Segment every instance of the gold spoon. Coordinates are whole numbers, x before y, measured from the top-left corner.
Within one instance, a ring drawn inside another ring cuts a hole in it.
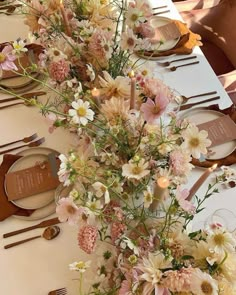
[[[177,66],[174,66],[170,68],[167,68],[172,71],[176,71],[177,69],[178,68],[190,65],[197,64],[200,62],[198,61],[190,63],[189,63]]]
[[[4,246],[5,250],[6,249],[19,245],[32,240],[42,237],[47,240],[51,240],[58,236],[60,232],[60,227],[56,226],[50,226],[45,229],[42,235],[35,236],[30,238],[26,239],[13,243]]]

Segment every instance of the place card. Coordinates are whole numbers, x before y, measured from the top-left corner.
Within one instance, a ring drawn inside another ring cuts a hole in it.
[[[231,141],[236,139],[236,125],[229,115],[226,115],[211,121],[206,122],[199,125],[198,126],[199,130],[205,130],[208,132],[208,136],[212,143],[211,146],[212,147]]]
[[[173,40],[179,38],[181,35],[181,33],[175,22],[171,22],[167,24],[156,28],[155,36],[159,35],[159,39],[164,41]]]
[[[47,161],[43,161],[45,162],[37,163],[35,166],[24,169],[6,174],[5,179],[7,195],[9,201],[23,198],[38,194],[47,191],[54,189],[60,184],[57,175],[55,176],[52,170],[51,163]],[[58,171],[60,162],[61,161],[57,160],[57,169]]]

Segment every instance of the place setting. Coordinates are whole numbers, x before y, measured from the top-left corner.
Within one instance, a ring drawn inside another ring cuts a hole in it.
[[[172,1],[163,1],[158,4],[141,1],[96,1],[60,1],[56,5],[50,1],[32,2],[25,6],[25,20],[30,34],[36,37],[38,45],[18,39],[1,45],[0,52],[7,59],[6,53],[11,45],[10,54],[14,55],[16,48],[20,47],[23,67],[13,59],[9,72],[4,70],[0,82],[1,94],[0,107],[7,121],[9,103],[15,109],[9,113],[18,111],[22,125],[27,127],[32,124],[30,133],[1,141],[0,149],[3,159],[0,169],[0,219],[2,226],[3,270],[1,274],[6,294],[13,295],[20,290],[26,295],[30,295],[39,289],[42,295],[135,293],[142,294],[173,294],[182,293],[198,295],[208,289],[215,295],[233,280],[236,240],[227,224],[215,216],[195,230],[192,223],[202,214],[209,216],[208,208],[221,199],[226,203],[234,197],[236,174],[231,167],[223,166],[235,164],[236,130],[235,106],[220,111],[219,106],[228,106],[223,91],[200,54],[201,37],[193,32],[182,22],[172,18],[175,14]],[[32,112],[20,106],[31,100],[35,100],[35,108]],[[50,93],[40,89],[30,89],[34,83],[50,88]],[[10,274],[14,279],[15,285],[10,286],[5,280]],[[37,98],[44,95],[48,97],[37,104]],[[37,107],[44,117],[33,114]],[[228,242],[223,244],[216,241],[220,237]],[[38,8],[38,18],[31,19]],[[159,79],[159,69],[166,73]],[[231,189],[223,192],[220,188],[224,186]],[[37,267],[32,269],[32,260]],[[15,125],[18,121],[10,118]],[[44,146],[45,138],[49,147]],[[14,67],[19,68],[19,76]]]
[[[29,220],[37,220],[48,216],[55,212],[56,205],[55,200],[55,192],[60,183],[57,176],[57,172],[59,167],[59,163],[57,157],[59,153],[52,149],[44,147],[33,147],[28,149],[23,150],[15,155],[9,154],[5,154],[3,157],[3,161],[0,167],[1,174],[0,176],[2,185],[0,203],[2,203],[0,207],[0,220],[3,220],[8,217],[13,216],[20,219]],[[24,142],[35,139],[36,134],[23,139]],[[14,143],[19,142],[19,140],[14,142]]]

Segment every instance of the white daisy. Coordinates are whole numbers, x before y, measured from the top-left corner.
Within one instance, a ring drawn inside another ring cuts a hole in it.
[[[190,288],[192,293],[196,295],[218,295],[218,289],[217,282],[208,274],[203,272],[199,269],[194,269],[193,274],[192,272],[191,279]]]
[[[184,130],[182,134],[184,141],[181,146],[184,149],[188,152],[195,158],[200,158],[201,154],[207,154],[207,147],[211,146],[211,141],[207,138],[208,136],[208,132],[204,130],[199,131],[198,127],[194,125],[189,126],[186,130]]]
[[[28,51],[27,47],[26,49],[25,46],[26,45],[25,41],[24,41],[20,39],[17,40],[12,43],[13,47],[12,53],[14,54],[18,54],[23,53]]]
[[[128,27],[127,31],[122,33],[121,38],[121,47],[124,51],[125,50],[133,51],[137,43],[137,39],[134,34],[132,29],[129,29]]]
[[[82,124],[84,127],[88,122],[89,121],[93,121],[94,113],[89,107],[90,107],[90,103],[86,101],[84,103],[84,101],[80,99],[76,101],[73,101],[71,105],[74,108],[69,110],[69,114],[72,118],[72,121],[76,124]]]
[[[211,250],[219,254],[224,255],[225,252],[229,252],[232,253],[235,251],[236,243],[235,239],[232,234],[227,231],[222,227],[217,227],[212,230],[214,231],[209,231],[207,232],[211,234],[207,237],[207,242],[210,250]]]
[[[137,163],[136,163],[131,160],[130,160],[128,164],[124,164],[122,167],[122,176],[123,176],[129,179],[135,179],[139,180],[144,177],[148,175],[150,172],[150,170],[146,170],[149,164],[143,159],[142,159]]]
[[[145,18],[142,11],[140,9],[129,6],[128,10],[125,16],[126,20],[125,21],[126,25],[131,28],[138,27],[140,23],[144,22],[145,20]]]
[[[81,261],[77,262],[73,262],[72,264],[69,264],[69,269],[72,270],[77,271],[81,273],[84,273],[87,269],[88,268],[90,267],[91,263],[91,261],[85,261],[87,262]]]
[[[62,51],[57,48],[53,47],[52,47],[48,49],[47,54],[52,61],[57,62],[63,59],[67,59],[67,55],[65,55]]]

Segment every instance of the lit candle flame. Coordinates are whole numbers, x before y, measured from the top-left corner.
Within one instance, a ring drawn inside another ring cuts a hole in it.
[[[94,97],[98,97],[100,95],[100,91],[95,87],[94,87],[91,92],[92,96]]]
[[[169,182],[168,178],[167,178],[163,176],[161,177],[160,177],[157,179],[157,183],[159,187],[164,189],[168,187],[170,182]]]

